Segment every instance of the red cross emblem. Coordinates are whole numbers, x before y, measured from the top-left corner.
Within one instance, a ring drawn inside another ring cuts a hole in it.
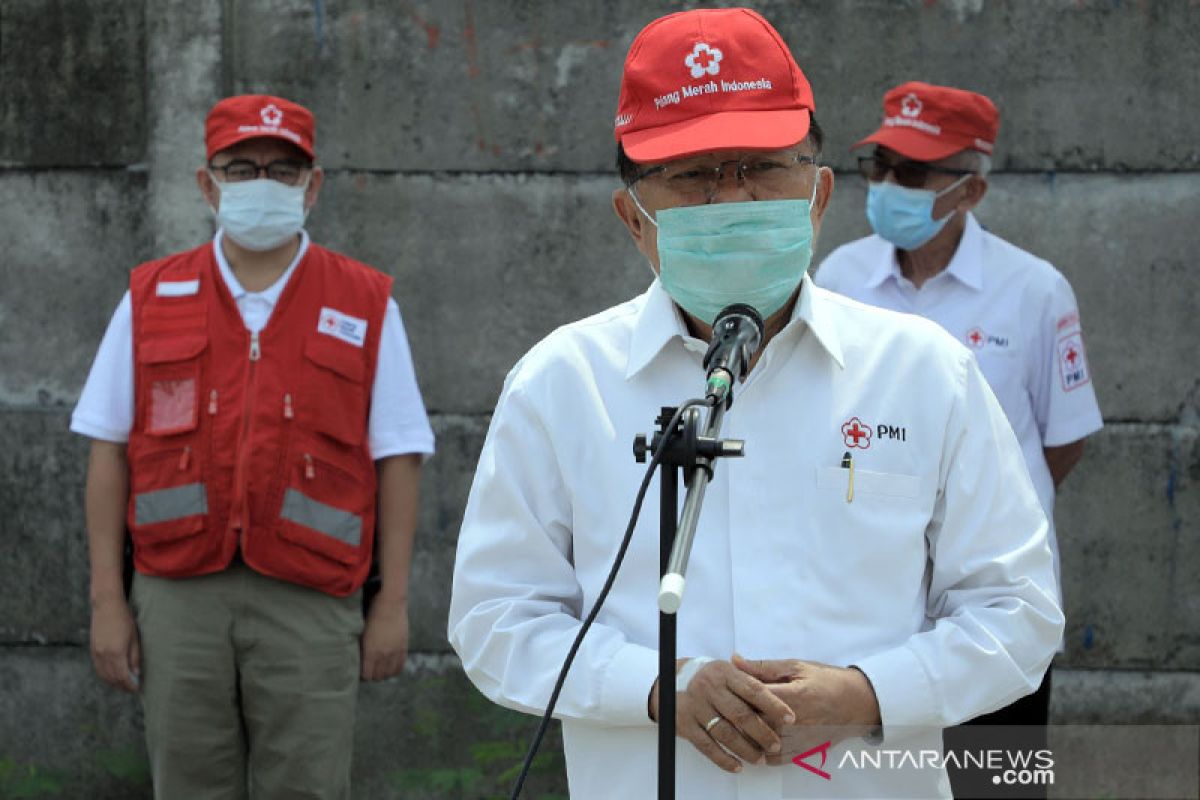
[[[720,71],[720,63],[724,57],[720,49],[712,47],[705,42],[697,42],[692,51],[684,60],[685,65],[689,68],[691,76],[696,79],[703,78],[706,74],[716,76]]]
[[[1063,391],[1071,391],[1090,382],[1090,375],[1088,369],[1085,349],[1080,334],[1076,332],[1061,338],[1057,344],[1059,359],[1059,365]]]
[[[261,119],[265,125],[273,127],[278,126],[281,122],[283,118],[283,113],[275,104],[269,104],[260,111]]]
[[[870,442],[872,434],[870,427],[862,423],[858,417],[853,417],[840,428],[844,438],[844,442],[846,446],[854,448],[867,449],[870,447]]]
[[[809,750],[794,757],[792,761],[795,765],[805,769],[827,780],[831,780],[831,775],[823,770],[827,759],[827,752],[831,745],[831,740],[810,749]],[[819,753],[821,758],[819,767],[814,766],[805,762],[804,759],[816,754]]]
[[[919,116],[922,110],[923,105],[915,93],[910,93],[902,99],[901,106],[901,112],[903,116],[910,118],[915,118]]]
[[[326,328],[333,329],[336,325],[335,319],[331,316],[326,316],[322,321],[322,323]]]
[[[974,349],[978,349],[982,347],[987,338],[980,328],[976,327],[968,331],[965,338],[968,345]]]

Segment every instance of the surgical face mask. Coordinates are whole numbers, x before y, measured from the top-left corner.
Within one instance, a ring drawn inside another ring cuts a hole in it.
[[[816,191],[810,200],[778,200],[733,202],[671,208],[658,212],[657,221],[641,210],[658,229],[657,241],[661,283],[670,297],[688,313],[711,326],[719,312],[732,303],[746,303],[754,307],[764,320],[784,306],[796,289],[811,263],[814,234],[810,214]]]
[[[941,191],[907,188],[891,182],[873,182],[869,184],[866,208],[867,217],[874,231],[881,237],[902,250],[914,250],[920,248],[938,234],[953,216],[953,211],[940,219],[934,219],[932,213],[935,200],[959,186],[972,176],[968,173]]]
[[[221,228],[238,245],[252,251],[266,251],[281,246],[300,231],[306,218],[304,202],[308,181],[294,187],[266,177],[247,181],[216,183],[220,193],[219,204],[215,214]]]

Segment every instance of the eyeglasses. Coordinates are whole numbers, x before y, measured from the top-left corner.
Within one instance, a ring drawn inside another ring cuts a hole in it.
[[[876,156],[858,157],[859,172],[868,181],[877,183],[885,180],[889,172],[893,174],[898,185],[909,188],[924,188],[931,173],[944,174],[959,176],[975,174],[972,170],[955,169],[935,166],[922,162],[907,160],[890,162]]]
[[[741,159],[714,163],[712,159],[693,159],[651,167],[638,174],[628,185],[644,182],[670,194],[675,206],[709,203],[716,195],[726,167],[734,165],[734,174],[738,185],[744,184],[755,200],[792,194],[804,188],[804,165],[816,165],[815,158],[795,152],[771,152],[752,155]]]
[[[300,180],[304,172],[310,169],[312,165],[303,161],[287,159],[275,160],[263,166],[247,159],[236,159],[223,165],[209,164],[210,169],[221,172],[227,182],[241,182],[255,179],[261,174],[265,174],[267,178],[289,185],[296,185]]]

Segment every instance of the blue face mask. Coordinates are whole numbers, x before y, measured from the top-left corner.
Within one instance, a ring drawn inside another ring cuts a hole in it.
[[[813,200],[774,200],[708,204],[661,210],[653,221],[658,228],[657,244],[662,285],[670,297],[688,313],[711,326],[719,312],[732,303],[745,303],[754,307],[764,320],[786,304],[812,262],[813,232],[810,213]]]
[[[934,219],[932,213],[934,204],[937,199],[965,182],[971,175],[964,176],[939,192],[903,187],[893,182],[874,182],[869,184],[866,208],[867,217],[874,231],[881,237],[902,250],[914,250],[920,248],[938,234],[953,216],[953,212],[940,219]]]

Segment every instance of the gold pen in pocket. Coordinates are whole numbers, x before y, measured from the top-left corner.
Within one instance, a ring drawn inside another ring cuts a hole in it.
[[[848,470],[848,479],[846,500],[847,504],[853,501],[854,493],[854,470],[853,459],[851,454],[848,450],[843,456],[841,467]]]

